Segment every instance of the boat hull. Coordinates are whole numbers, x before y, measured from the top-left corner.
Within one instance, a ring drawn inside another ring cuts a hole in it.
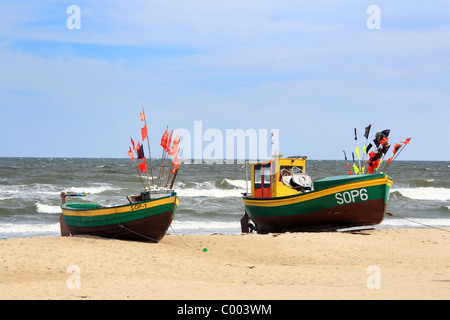
[[[249,217],[254,222],[257,233],[308,231],[322,231],[350,227],[373,225],[379,224],[383,221],[392,181],[385,173],[363,177],[338,177],[316,184],[320,187],[314,191],[287,197],[273,198],[253,198],[247,197],[243,198],[245,209]]]
[[[126,240],[158,242],[164,237],[173,219],[176,210],[178,206],[178,199],[175,192],[172,195],[162,198],[148,200],[115,207],[100,207],[94,208],[95,205],[72,203],[62,204],[61,235],[89,235]]]

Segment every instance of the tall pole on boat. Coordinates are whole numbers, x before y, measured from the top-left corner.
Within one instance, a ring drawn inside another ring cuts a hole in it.
[[[133,160],[134,163],[139,176],[144,187],[144,190],[148,189],[147,188],[147,186],[146,186],[142,177],[139,169],[132,152],[131,148],[130,146],[130,151],[129,149],[128,155],[130,155],[132,160]],[[133,141],[132,138],[131,141]],[[134,147],[134,144],[133,145]]]
[[[159,176],[158,181],[158,187],[160,187],[160,184],[162,180],[162,178],[164,167],[164,161],[166,156],[166,152],[167,153],[165,149],[163,149],[163,151],[161,161]]]
[[[366,152],[368,139],[370,132],[371,128],[371,124],[370,124],[365,128],[365,132],[364,136],[366,139],[365,145],[363,151],[363,155],[362,160],[364,165],[364,163]],[[364,171],[365,165],[362,169],[362,174],[364,174],[365,169]]]
[[[356,147],[355,151],[357,154],[357,155],[359,162],[359,173],[361,170],[361,163],[359,150],[358,143],[357,134],[357,130],[355,127],[354,130],[356,143]],[[356,171],[355,174],[357,174]]]
[[[402,143],[404,144],[402,147],[395,155],[391,161],[388,161],[388,162],[382,170],[381,172],[384,173],[386,173],[387,169],[389,168],[392,163],[397,157],[406,146],[406,145],[410,143],[408,142],[412,139],[410,138],[409,138],[405,140],[406,141]]]
[[[147,139],[149,154],[150,164],[150,168],[152,179],[152,185],[154,184],[154,180],[152,164],[152,160],[150,146],[148,134],[147,135]],[[147,128],[147,124],[146,120],[145,113],[143,105],[142,106],[142,112],[144,116],[145,128]],[[148,176],[148,171],[147,174]]]

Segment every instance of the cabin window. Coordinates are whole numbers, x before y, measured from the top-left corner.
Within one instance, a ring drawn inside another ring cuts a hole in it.
[[[264,171],[263,170],[264,176],[264,188],[266,188],[270,187],[271,181],[271,172],[270,163],[268,163],[263,165]]]
[[[260,189],[261,187],[261,165],[255,165],[254,168],[254,188],[256,189]]]

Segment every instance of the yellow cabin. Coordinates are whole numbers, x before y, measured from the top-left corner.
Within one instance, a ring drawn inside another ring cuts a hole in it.
[[[305,165],[307,157],[305,156],[298,156],[286,158],[281,158],[281,154],[280,156],[269,161],[251,164],[251,198],[269,198],[282,197],[297,194],[308,190],[312,190],[313,187],[311,178],[305,174]]]

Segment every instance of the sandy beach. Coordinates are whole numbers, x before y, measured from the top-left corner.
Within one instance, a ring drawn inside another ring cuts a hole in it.
[[[352,233],[297,233],[258,235],[254,234],[234,235],[168,235],[158,244],[115,240],[92,237],[56,237],[22,238],[0,240],[0,299],[256,299],[450,299],[450,232],[437,229],[390,229],[386,230],[371,230]]]

